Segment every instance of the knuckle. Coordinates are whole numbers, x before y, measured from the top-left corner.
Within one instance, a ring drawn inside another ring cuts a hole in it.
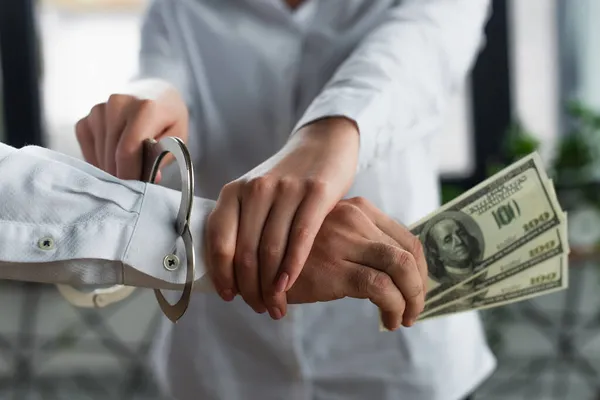
[[[297,193],[301,191],[301,184],[297,180],[289,178],[281,178],[277,184],[277,186],[278,192],[282,194],[287,193],[285,194],[292,193]]]
[[[132,146],[124,144],[117,147],[115,151],[115,159],[117,163],[125,162],[129,160],[135,155],[136,151]]]
[[[351,205],[350,205],[346,202],[343,201],[338,203],[333,207],[328,216],[333,217],[337,218],[335,219],[343,218],[346,212],[345,208],[352,207]]]
[[[390,290],[393,285],[393,283],[389,275],[379,271],[374,271],[369,275],[368,284],[368,292],[372,294],[377,293],[386,293]]]
[[[340,220],[351,225],[362,215],[362,213],[359,208],[347,202],[339,202],[333,209],[330,214]]]
[[[351,282],[356,292],[361,294],[363,297],[368,298],[379,297],[383,294],[387,293],[392,287],[393,283],[390,277],[386,274],[380,271],[365,268],[359,270],[353,277]]]
[[[102,126],[104,119],[104,104],[95,104],[90,110],[88,114],[84,119],[88,127],[92,128],[98,128]]]
[[[421,309],[424,304],[423,296],[420,296],[423,291],[423,286],[419,284],[420,285],[411,286],[413,287],[409,288],[407,293],[403,293],[404,298],[408,300],[409,300]]]
[[[401,273],[405,274],[412,271],[416,273],[416,269],[412,267],[416,264],[412,255],[412,254],[407,251],[382,243],[375,244],[377,256],[382,260],[382,265],[385,269],[387,271],[398,269]]]
[[[310,251],[311,255],[314,251],[316,255],[320,251],[325,251],[326,253],[330,253],[341,245],[347,235],[346,232],[340,232],[338,225],[335,220],[330,214],[324,220],[322,225],[316,234]]]
[[[220,195],[223,196],[228,197],[233,196],[237,196],[239,185],[240,185],[238,181],[235,181],[228,183],[222,187]]]
[[[411,253],[405,250],[395,249],[394,254],[390,259],[393,263],[399,267],[403,272],[407,273],[412,272],[416,273],[417,272],[415,259]]]
[[[394,247],[380,242],[376,242],[371,245],[371,250],[374,256],[374,259],[379,260],[380,269],[387,272],[391,270],[395,265],[399,264],[399,255]]]
[[[244,270],[250,270],[255,268],[257,264],[256,257],[253,251],[247,250],[242,250],[235,255],[235,264]]]
[[[89,135],[88,122],[87,118],[83,118],[79,120],[78,120],[76,124],[75,125],[75,133],[76,137],[79,141],[88,139]]]
[[[155,111],[157,107],[157,103],[153,100],[147,99],[140,99],[142,100],[138,100],[137,107],[139,113],[142,114],[146,114],[151,113]]]
[[[350,283],[356,293],[361,294],[361,297],[365,298],[369,292],[371,279],[369,275],[368,270],[364,269],[361,269],[354,273],[351,277]]]
[[[254,178],[247,182],[246,187],[249,195],[263,195],[272,190],[274,185],[272,179],[267,176],[260,176],[255,178]]]
[[[268,266],[275,266],[279,263],[281,258],[283,254],[283,251],[280,246],[272,243],[268,243],[260,247],[260,254],[261,264]]]
[[[363,197],[359,196],[348,199],[349,203],[360,209],[364,209],[370,207],[371,207],[371,205],[370,201]]]
[[[294,227],[293,232],[293,236],[294,240],[301,242],[304,242],[312,239],[314,235],[310,228],[305,224],[299,224],[298,226]]]
[[[131,98],[131,96],[123,94],[111,94],[106,103],[112,107],[118,107],[123,105],[126,103],[128,103]]]
[[[106,104],[104,103],[98,103],[91,108],[90,112],[90,116],[95,117],[100,117],[104,114],[106,106]]]
[[[312,195],[319,197],[327,197],[329,190],[329,183],[323,180],[311,178],[305,181],[305,185],[306,191]]]
[[[228,260],[232,258],[232,252],[230,248],[231,247],[227,245],[226,241],[218,237],[214,237],[210,240],[209,253],[212,260],[218,262],[219,264],[223,261]]]

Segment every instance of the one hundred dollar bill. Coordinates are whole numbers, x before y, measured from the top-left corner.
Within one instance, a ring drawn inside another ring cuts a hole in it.
[[[477,294],[498,283],[530,268],[534,268],[538,264],[548,259],[568,252],[565,224],[562,224],[557,228],[546,231],[497,262],[491,265],[480,274],[468,278],[448,292],[434,300],[426,303],[423,313],[425,315],[435,311],[458,299]]]
[[[421,314],[419,321],[472,310],[480,310],[508,304],[566,289],[568,285],[568,255],[564,254],[547,260],[531,268],[489,287],[483,292],[457,300],[434,312],[427,314]]]
[[[448,204],[411,226],[411,232],[419,237],[423,245],[429,269],[428,293],[425,310],[418,320],[428,319],[474,309],[483,309],[514,302],[564,289],[568,284],[567,256],[570,250],[566,238],[566,214],[560,208],[552,182],[546,175],[538,155],[533,153],[491,177]],[[545,282],[545,286],[521,287],[514,283],[528,274],[543,273],[550,260],[560,260],[560,276],[557,281]],[[458,300],[465,301],[464,297],[469,297],[469,308],[460,307],[454,303]],[[433,308],[430,304],[444,296],[446,300],[443,306]],[[458,296],[454,289],[465,288],[465,283],[471,283],[468,290]],[[453,293],[451,305],[446,295]],[[380,332],[386,330],[380,319]]]
[[[429,271],[427,303],[434,300],[465,280],[481,274],[490,266],[544,232],[559,225],[563,216],[555,196],[548,189],[546,185],[549,180],[537,153],[533,153],[501,171],[415,224],[410,229],[422,242]]]

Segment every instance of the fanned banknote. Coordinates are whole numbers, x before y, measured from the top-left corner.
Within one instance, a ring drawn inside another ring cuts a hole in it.
[[[425,320],[436,317],[472,310],[480,310],[512,303],[555,292],[568,288],[568,255],[564,254],[545,261],[529,269],[493,285],[478,293],[469,295],[453,301],[441,308],[429,313],[423,313],[418,320]]]
[[[563,224],[559,227],[545,232],[511,253],[499,261],[491,265],[479,274],[475,274],[470,278],[466,279],[447,293],[434,300],[427,302],[423,311],[423,315],[427,314],[457,299],[462,298],[467,295],[476,294],[497,283],[527,270],[552,257],[563,254],[569,250],[566,244],[566,232],[563,232]]]
[[[411,227],[411,232],[419,237],[422,242],[429,269],[428,295],[427,302],[434,300],[466,280],[483,273],[485,269],[549,229],[557,227],[562,221],[563,214],[553,193],[545,184],[549,181],[537,152],[533,153],[491,177]]]
[[[548,177],[538,154],[532,153],[496,174],[410,227],[411,232],[421,239],[428,266],[428,291],[424,310],[418,320],[424,320],[464,311],[494,307],[565,289],[568,284],[568,258],[569,250],[566,225],[566,214],[561,210],[552,182]],[[381,330],[385,329],[379,321]]]
[[[563,222],[555,232],[550,231],[541,235],[532,242],[532,246],[525,246],[521,251],[516,253],[531,259],[514,267],[510,267],[488,279],[466,287],[462,285],[445,296],[445,301],[437,300],[429,304],[435,304],[435,306],[426,307],[418,320],[422,320],[451,314],[459,312],[489,308],[527,299],[565,289],[568,287],[568,256],[570,252],[567,235],[567,216],[564,212]],[[461,295],[456,294],[455,290],[459,288],[463,289]],[[505,260],[510,258],[515,259],[519,256],[511,254]],[[498,291],[502,291],[502,300]],[[551,237],[552,232],[557,239]],[[492,272],[499,272],[498,268]],[[560,272],[557,268],[560,263]],[[491,267],[488,272],[495,268]]]

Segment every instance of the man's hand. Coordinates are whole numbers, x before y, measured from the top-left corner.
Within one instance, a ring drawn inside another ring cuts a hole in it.
[[[308,303],[337,300],[344,297],[367,298],[381,309],[384,325],[389,329],[396,329],[402,324],[407,327],[412,325],[424,307],[427,277],[427,267],[420,241],[405,228],[387,216],[361,197],[339,202],[325,220],[318,234],[305,266],[296,283],[287,294],[288,303]]]
[[[76,135],[85,160],[91,164],[119,178],[135,180],[140,179],[142,173],[143,141],[150,138],[158,140],[165,136],[175,136],[187,143],[188,131],[188,118],[187,107],[176,90],[164,82],[151,80],[135,83],[123,94],[114,94],[105,102],[95,105],[87,116],[78,121],[76,125]],[[172,159],[170,155],[163,160],[163,166]],[[157,181],[161,180],[159,174]]]
[[[356,171],[359,141],[358,131],[354,123],[344,118],[327,118],[305,126],[295,134],[281,151],[242,177],[228,184],[222,189],[215,208],[207,222],[208,259],[214,284],[222,298],[229,302],[238,292],[258,314],[268,310],[272,318],[279,319],[286,314],[286,293],[292,286],[302,270],[323,220],[350,188]]]

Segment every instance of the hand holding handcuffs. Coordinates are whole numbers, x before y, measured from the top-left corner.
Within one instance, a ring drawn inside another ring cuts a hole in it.
[[[178,302],[172,305],[167,301],[159,289],[153,290],[159,305],[165,316],[175,323],[184,315],[189,305],[195,277],[194,274],[196,257],[190,227],[190,220],[194,195],[194,175],[192,159],[184,142],[177,137],[166,137],[158,141],[151,139],[144,141],[144,148],[142,180],[154,184],[161,160],[169,153],[173,155],[178,163],[182,182],[182,194],[177,219],[176,231],[183,240],[185,248],[187,261],[186,280],[182,295]],[[124,300],[133,292],[136,288],[122,285],[118,285],[108,288],[99,289],[89,292],[82,292],[68,285],[58,284],[57,288],[66,300],[74,306],[88,308],[100,308]],[[162,262],[166,269],[173,270],[167,263]]]

